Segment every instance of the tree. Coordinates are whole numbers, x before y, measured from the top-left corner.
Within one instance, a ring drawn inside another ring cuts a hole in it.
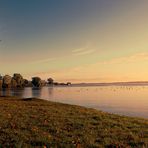
[[[3,83],[2,87],[5,88],[11,88],[11,83],[12,77],[8,75],[5,75],[3,78]]]
[[[71,84],[71,82],[67,82],[67,85],[70,86]]]
[[[32,81],[33,86],[37,87],[41,87],[41,78],[39,77],[34,77],[33,76]]]
[[[48,78],[47,80],[49,85],[50,83],[50,85],[54,83],[54,80],[52,78]]]
[[[0,89],[2,89],[3,82],[3,78],[0,74]]]
[[[23,86],[28,86],[29,85],[29,81],[27,79],[23,79]]]
[[[18,73],[14,73],[13,78],[16,82],[17,83],[16,87],[21,88],[23,87],[24,81],[24,80],[22,75]]]

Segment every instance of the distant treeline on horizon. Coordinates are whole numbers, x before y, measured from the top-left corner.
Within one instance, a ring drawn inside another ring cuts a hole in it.
[[[0,74],[0,89],[5,88],[16,88],[31,87],[40,87],[48,85],[53,85],[51,86],[58,85],[71,85],[71,82],[64,83],[54,82],[55,81],[51,78],[48,78],[46,82],[46,80],[42,80],[40,77],[36,76],[37,77],[32,77],[32,81],[30,81],[26,79],[24,79],[22,75],[18,73],[14,73],[13,76],[7,75],[1,76]]]

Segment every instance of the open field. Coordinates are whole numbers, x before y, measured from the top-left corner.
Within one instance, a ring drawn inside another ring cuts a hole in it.
[[[148,139],[148,119],[134,118],[106,113],[99,111],[78,106],[64,104],[52,102],[36,99],[24,99],[12,97],[0,97],[0,147],[64,147],[78,147],[76,148],[85,147],[123,147],[123,148],[127,147],[146,148]]]

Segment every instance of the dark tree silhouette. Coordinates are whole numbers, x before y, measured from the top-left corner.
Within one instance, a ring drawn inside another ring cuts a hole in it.
[[[53,84],[54,82],[55,81],[51,78],[49,78],[47,79],[48,83],[49,84]]]
[[[39,77],[33,77],[32,79],[32,83],[34,87],[41,87],[41,78]]]
[[[67,82],[67,85],[70,86],[71,84],[71,82]]]
[[[27,79],[23,79],[23,84],[24,86],[28,86],[29,85],[29,81]]]

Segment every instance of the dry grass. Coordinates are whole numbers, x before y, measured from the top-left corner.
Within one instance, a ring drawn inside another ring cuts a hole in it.
[[[148,135],[148,119],[133,118],[111,114],[106,113],[99,111],[78,106],[68,105],[64,104],[45,101],[37,99],[29,99],[25,100],[17,98],[0,97],[0,147],[19,147],[17,148],[26,147],[89,147],[124,147],[122,148],[131,147],[139,148],[142,147],[147,147]]]

